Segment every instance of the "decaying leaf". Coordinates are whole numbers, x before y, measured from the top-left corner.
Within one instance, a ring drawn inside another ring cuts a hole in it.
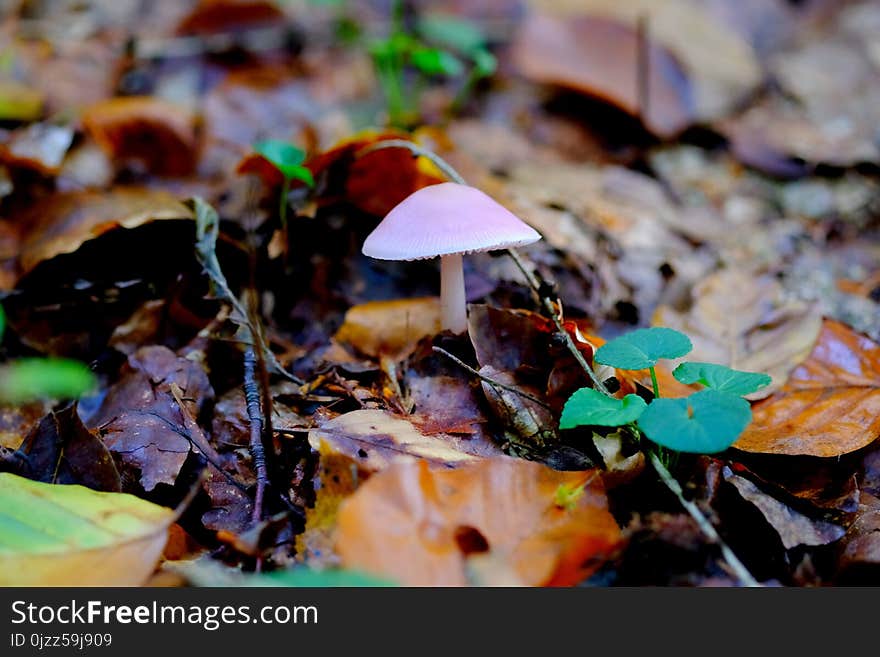
[[[859,567],[872,566],[876,567],[880,562],[880,499],[866,492],[862,492],[856,518],[848,530],[842,541],[842,550],[839,562],[842,571],[855,570]]]
[[[468,585],[467,568],[471,555],[491,555],[503,561],[522,583],[529,585],[571,585],[587,577],[621,541],[620,531],[609,511],[599,476],[594,472],[559,472],[533,462],[499,456],[453,470],[431,469],[425,461],[396,464],[369,479],[341,506],[336,546],[344,566],[410,585]],[[568,507],[558,507],[555,501],[559,487],[576,488],[585,486]]]
[[[560,18],[534,14],[526,20],[515,42],[513,55],[518,68],[527,77],[535,81],[555,84],[589,94],[611,103],[643,121],[648,129],[662,137],[671,137],[685,129],[694,119],[695,110],[692,104],[690,83],[680,65],[669,52],[649,39],[644,45],[646,52],[642,56],[639,31],[625,23],[590,15]],[[650,102],[641,96],[639,62],[641,55],[648,66],[645,83],[650,91]]]
[[[478,371],[486,378],[481,379],[481,386],[491,409],[513,442],[535,448],[543,448],[555,442],[556,436],[554,414],[548,406],[540,402],[538,389],[518,383],[512,374],[500,371],[488,365],[483,367]],[[495,381],[507,387],[494,385]]]
[[[152,174],[171,176],[184,176],[194,172],[197,163],[198,149],[195,127],[195,117],[188,109],[151,96],[132,96],[108,99],[94,104],[84,112],[82,120],[86,130],[114,161],[123,163],[130,160],[141,161]]]
[[[744,451],[777,454],[835,457],[857,450],[873,442],[880,434],[880,345],[834,320],[825,320],[818,340],[811,354],[792,374],[785,386],[773,395],[753,407],[753,421],[734,446]]]
[[[417,298],[370,302],[350,308],[346,313],[344,322],[334,337],[337,341],[350,346],[363,355],[375,358],[385,355],[397,360],[405,359],[414,349],[419,340],[425,337],[435,335],[440,332],[440,312],[439,299],[435,297]]]
[[[666,306],[660,307],[654,315],[653,324],[677,329],[691,337],[694,347],[687,360],[722,364],[737,370],[769,374],[773,380],[771,384],[747,397],[754,400],[766,397],[783,385],[791,371],[808,356],[821,330],[821,316],[815,307],[788,299],[779,283],[769,276],[753,276],[738,269],[728,269],[709,276],[692,290],[693,304],[688,313],[682,314]]]
[[[126,494],[96,492],[79,485],[60,485],[39,483],[7,473],[0,474],[0,586],[130,586],[143,584],[156,565],[167,539],[167,531],[175,516],[174,511]]]
[[[810,518],[764,492],[749,479],[734,473],[726,466],[723,472],[724,479],[734,486],[741,496],[756,507],[778,534],[785,548],[790,549],[802,545],[815,546],[828,544],[840,539],[847,531],[839,525],[824,520]]]
[[[151,221],[192,219],[192,212],[168,192],[132,187],[121,187],[108,191],[80,191],[56,193],[34,207],[29,215],[22,219],[29,228],[20,252],[19,265],[22,273],[28,273],[38,264],[61,254],[73,253],[84,243],[116,228],[132,229]]]
[[[60,484],[81,484],[95,490],[114,492],[121,491],[120,476],[110,453],[95,433],[86,428],[79,416],[75,403],[64,409],[50,413],[43,418],[26,437],[19,449],[27,458],[27,473],[29,478],[47,483]]]
[[[309,433],[309,442],[315,450],[327,451],[327,447],[321,448],[322,443],[332,446],[333,450],[346,455],[368,472],[375,472],[384,469],[398,459],[420,459],[435,465],[453,467],[477,460],[479,456],[469,451],[469,441],[460,437],[440,434],[427,435],[422,433],[408,420],[380,410],[365,409],[350,412],[323,423]]]
[[[713,3],[702,3],[691,0],[630,0],[623,2],[612,0],[529,0],[529,4],[541,11],[569,20],[576,16],[594,16],[619,21],[634,29],[638,21],[644,19],[649,36],[671,52],[678,59],[693,87],[693,102],[696,116],[703,120],[720,117],[726,114],[743,98],[760,84],[762,77],[761,67],[749,42],[734,30],[729,28],[710,10]]]
[[[74,130],[68,126],[55,125],[50,123],[34,123],[11,134],[9,140],[0,146],[0,159],[11,168],[24,168],[33,170],[44,175],[58,175],[64,158],[74,139]]]
[[[130,356],[119,380],[109,391],[97,413],[90,420],[90,425],[98,431],[107,446],[122,463],[136,471],[144,490],[149,491],[160,483],[173,484],[191,449],[206,451],[204,444],[187,426],[188,418],[197,417],[205,403],[213,397],[213,391],[204,370],[200,364],[180,357],[163,346],[143,347]],[[189,409],[181,409],[175,397],[175,386],[186,405]]]

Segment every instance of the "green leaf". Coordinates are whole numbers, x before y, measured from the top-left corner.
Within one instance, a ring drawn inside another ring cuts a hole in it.
[[[470,21],[444,14],[431,14],[422,17],[418,22],[417,26],[419,34],[426,40],[437,45],[450,48],[464,55],[472,56],[479,50],[484,49],[487,40],[485,35],[478,25]]]
[[[678,358],[690,352],[693,348],[690,339],[684,334],[669,328],[654,327],[635,330],[608,342],[597,350],[594,357],[596,362],[623,370],[639,370],[655,366],[658,360]]]
[[[64,359],[27,358],[11,362],[0,368],[0,401],[11,403],[20,403],[40,399],[60,399],[77,398],[96,388],[96,378],[92,371],[81,362]]]
[[[314,182],[310,171],[301,165],[305,159],[305,152],[290,143],[279,140],[265,140],[256,143],[253,147],[256,152],[272,164],[288,180],[296,179],[305,182],[311,186]]]
[[[733,444],[750,422],[752,416],[749,402],[736,395],[715,390],[704,390],[682,399],[655,398],[638,419],[637,425],[650,440],[665,447],[681,452],[710,454],[723,451]]]
[[[2,338],[5,333],[6,323],[6,318],[5,311],[2,305],[0,305],[0,341],[2,341]]]
[[[687,362],[679,365],[673,372],[673,376],[682,383],[687,384],[699,383],[707,388],[742,396],[747,395],[760,389],[771,383],[772,379],[768,374],[747,372],[732,369],[722,365],[710,363],[692,362]]]
[[[452,77],[459,75],[464,71],[464,67],[460,60],[454,55],[450,53],[439,49],[431,48],[421,48],[414,51],[411,55],[412,64],[422,72],[428,75],[443,75]]]
[[[564,407],[560,421],[560,429],[567,429],[585,425],[602,426],[621,426],[636,421],[647,406],[643,399],[637,395],[631,394],[627,395],[622,399],[611,398],[591,388],[581,388],[571,395]]]
[[[142,584],[154,569],[167,539],[167,529],[175,517],[174,511],[127,494],[97,492],[79,485],[44,484],[8,473],[0,473],[0,586],[17,586],[121,586]]]

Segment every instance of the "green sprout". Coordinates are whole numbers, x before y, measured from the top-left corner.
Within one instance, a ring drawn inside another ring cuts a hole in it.
[[[255,152],[271,164],[281,175],[283,179],[279,202],[279,217],[282,231],[285,254],[287,253],[288,237],[287,212],[288,200],[291,184],[294,180],[302,182],[312,188],[315,182],[311,171],[303,165],[306,152],[287,142],[279,140],[264,140],[256,143],[253,147]]]
[[[454,79],[464,77],[452,106],[451,111],[458,111],[470,95],[478,82],[494,73],[497,66],[495,58],[488,49],[486,36],[475,23],[459,18],[437,14],[423,16],[410,29],[403,18],[403,3],[398,0],[393,5],[390,35],[373,41],[368,45],[375,69],[387,103],[389,124],[396,127],[408,128],[418,120],[419,112],[418,92],[430,81],[439,77]]]
[[[10,362],[0,366],[0,403],[24,403],[41,399],[77,398],[96,388],[96,376],[86,365],[78,361],[60,358],[25,358]],[[0,305],[0,341],[5,331],[6,319],[4,309]]]
[[[681,399],[661,399],[655,368],[658,360],[679,358],[692,351],[692,344],[686,335],[669,328],[649,328],[634,331],[609,342],[596,350],[594,361],[623,371],[648,369],[651,375],[654,397],[648,404],[638,395],[630,394],[620,399],[610,397],[590,388],[578,389],[566,402],[560,421],[560,429],[567,429],[582,426],[629,426],[638,435],[642,435],[661,447],[678,452],[710,454],[725,450],[735,442],[751,421],[751,407],[743,397],[769,384],[771,380],[769,375],[740,371],[712,363],[684,362],[672,372],[677,381],[687,384],[699,383],[706,388]]]

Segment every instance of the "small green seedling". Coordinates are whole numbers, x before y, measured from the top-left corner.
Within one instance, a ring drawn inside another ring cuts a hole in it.
[[[0,367],[0,403],[24,403],[40,399],[77,398],[96,388],[96,378],[92,371],[81,362],[67,359],[55,358],[26,358],[10,362]],[[0,305],[0,341],[4,333],[6,322],[5,312]]]
[[[479,81],[494,74],[497,66],[495,58],[487,48],[487,38],[475,23],[455,17],[436,14],[423,16],[410,28],[403,19],[402,2],[396,1],[393,7],[390,35],[373,41],[368,45],[375,69],[387,103],[389,124],[396,127],[408,128],[418,120],[419,109],[418,94],[426,83],[437,77],[452,79],[465,77],[451,106],[452,112],[460,109]]]
[[[279,140],[264,140],[254,144],[254,151],[271,164],[282,176],[283,180],[279,203],[279,217],[282,231],[285,255],[287,253],[288,237],[287,214],[288,197],[290,190],[291,183],[296,180],[304,183],[310,187],[314,187],[314,179],[310,170],[303,165],[306,152],[287,142]]]
[[[688,384],[698,383],[707,388],[682,399],[661,399],[655,368],[658,360],[682,357],[692,350],[692,343],[686,335],[669,328],[649,328],[637,330],[608,342],[595,352],[594,361],[622,370],[649,369],[655,398],[648,404],[639,396],[631,394],[621,399],[612,398],[594,389],[583,388],[575,392],[565,404],[560,422],[561,430],[581,426],[630,426],[656,444],[678,452],[713,453],[723,451],[733,444],[751,421],[750,404],[743,397],[771,383],[771,378],[765,374],[742,372],[718,364],[691,362],[682,363],[672,373],[678,381]]]

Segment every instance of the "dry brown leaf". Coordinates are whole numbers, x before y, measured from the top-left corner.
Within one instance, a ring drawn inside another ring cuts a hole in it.
[[[61,254],[73,253],[84,243],[116,228],[131,229],[151,221],[171,219],[192,219],[192,212],[173,196],[167,192],[134,187],[120,187],[107,191],[80,191],[56,193],[33,207],[22,220],[29,228],[21,248],[18,264],[23,275],[28,273],[38,264]]]
[[[634,27],[615,20],[594,16],[578,16],[562,18],[533,14],[526,19],[514,43],[512,55],[519,70],[528,78],[538,82],[555,84],[597,97],[642,120],[650,131],[661,137],[673,137],[695,120],[689,81],[676,60],[667,50],[649,39],[647,49],[649,101],[643,108],[639,88],[640,35]]]
[[[483,447],[482,441],[476,451],[470,440],[443,434],[426,435],[420,432],[412,422],[382,410],[363,409],[347,413],[325,422],[309,433],[309,441],[313,448],[320,451],[329,449],[348,456],[367,472],[375,472],[385,468],[398,459],[420,459],[439,466],[454,467],[480,458],[479,447]],[[328,447],[322,447],[322,443],[326,443]]]
[[[720,117],[726,114],[744,97],[759,85],[763,77],[761,67],[750,44],[739,34],[726,26],[706,9],[709,4],[691,0],[575,0],[529,0],[529,5],[540,11],[565,18],[575,16],[595,16],[618,20],[633,28],[641,17],[646,17],[650,37],[673,53],[681,63],[693,87],[693,101],[697,117],[702,120]]]
[[[408,585],[460,586],[472,583],[467,576],[469,557],[488,555],[507,564],[505,570],[526,585],[571,585],[587,577],[621,541],[619,528],[607,509],[607,502],[601,481],[595,472],[560,472],[527,460],[497,457],[454,470],[430,469],[425,461],[400,463],[370,478],[340,509],[336,547],[344,565]],[[571,489],[586,484],[582,494],[567,507],[556,506],[557,491],[563,486]]]
[[[690,337],[695,348],[686,356],[689,361],[721,364],[743,371],[766,373],[772,377],[772,384],[747,398],[759,399],[767,396],[784,384],[790,372],[808,356],[821,330],[822,320],[819,311],[813,306],[786,298],[783,287],[769,275],[754,276],[738,269],[729,269],[714,273],[692,289],[693,305],[688,313],[680,313],[667,306],[658,308],[652,321],[654,325],[677,329]]]
[[[94,104],[83,113],[82,119],[85,129],[115,162],[134,160],[141,161],[152,174],[171,176],[184,176],[192,173],[195,169],[198,157],[198,143],[196,133],[196,117],[189,109],[152,96],[131,96],[107,99]]]
[[[880,434],[880,345],[839,322],[826,319],[815,347],[807,360],[794,370],[785,386],[772,396],[753,406],[753,420],[734,446],[742,451],[776,454],[836,457],[859,449],[873,442]]]
[[[71,127],[56,125],[49,123],[34,123],[24,128],[14,131],[0,149],[0,159],[11,168],[26,168],[47,176],[54,176],[58,174],[66,154],[74,139],[74,131]]]
[[[440,306],[438,297],[423,297],[416,298],[369,302],[352,307],[346,313],[344,322],[334,337],[337,341],[348,345],[364,355],[376,358],[385,355],[397,360],[402,360],[412,353],[417,343],[424,337],[435,335],[440,332]]]
[[[833,523],[808,517],[761,490],[753,481],[734,473],[726,466],[723,472],[724,479],[732,485],[745,500],[753,504],[778,534],[785,549],[791,549],[800,545],[815,546],[829,544],[841,538],[845,532],[844,528]]]

